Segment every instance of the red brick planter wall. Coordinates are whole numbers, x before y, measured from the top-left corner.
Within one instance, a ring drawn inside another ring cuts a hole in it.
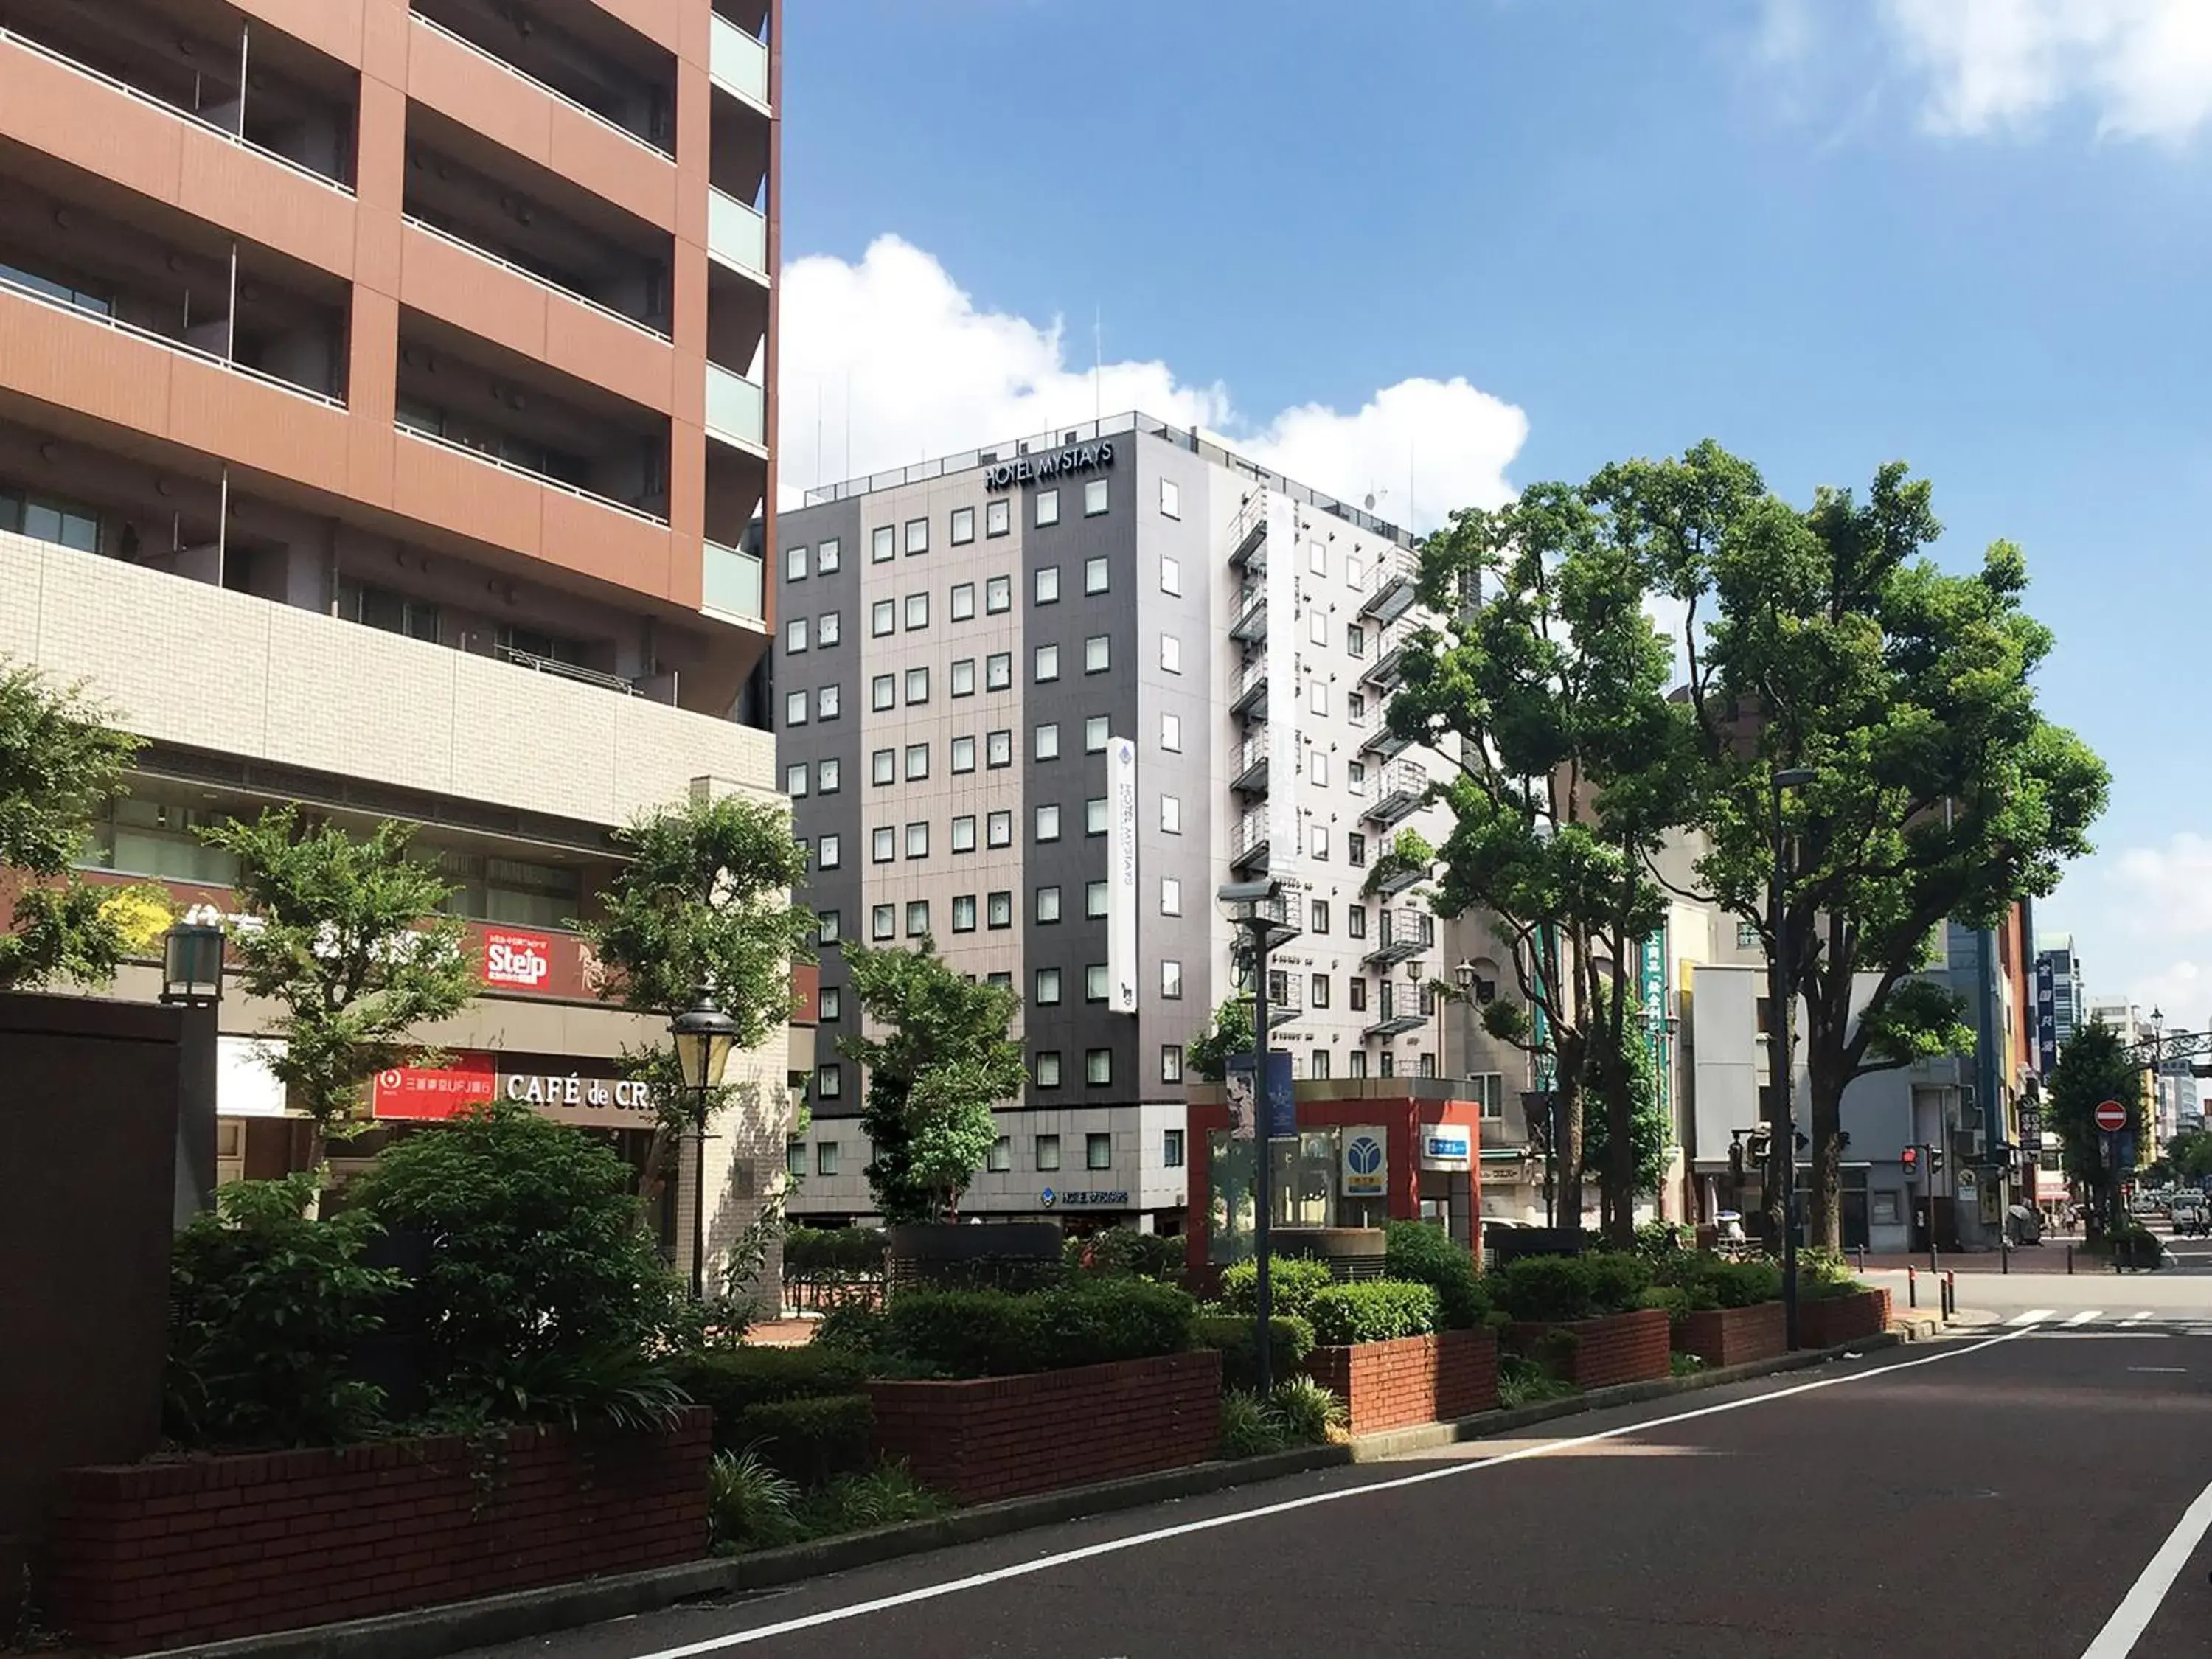
[[[512,1431],[503,1453],[459,1437],[393,1441],[338,1450],[302,1450],[65,1471],[58,1481],[45,1602],[49,1618],[83,1645],[133,1652],[324,1623],[703,1559],[708,1549],[707,1512],[712,1413],[688,1407],[670,1431],[574,1436],[547,1428]]]
[[[1496,1337],[1488,1330],[1460,1330],[1381,1342],[1315,1349],[1304,1361],[1304,1372],[1346,1403],[1351,1433],[1358,1435],[1418,1424],[1453,1420],[1497,1407]]]
[[[1565,1380],[1585,1390],[1632,1382],[1667,1378],[1671,1373],[1671,1319],[1664,1310],[1640,1310],[1588,1320],[1559,1323],[1515,1323],[1506,1328],[1506,1345],[1518,1353],[1536,1354],[1547,1334],[1557,1328],[1572,1333],[1577,1340],[1563,1359]]]
[[[1788,1351],[1787,1329],[1783,1304],[1778,1301],[1743,1307],[1692,1312],[1674,1327],[1673,1345],[1677,1351],[1697,1355],[1713,1367],[1725,1367],[1782,1358]]]
[[[1214,1456],[1219,1426],[1219,1352],[1200,1350],[1170,1356],[1001,1378],[945,1382],[871,1382],[875,1450],[884,1460],[904,1462],[916,1479],[965,1503],[979,1503],[1202,1462]]]
[[[1890,1317],[1890,1292],[1885,1289],[1876,1289],[1842,1297],[1800,1301],[1798,1311],[1798,1346],[1802,1349],[1820,1349],[1865,1340],[1887,1331]]]

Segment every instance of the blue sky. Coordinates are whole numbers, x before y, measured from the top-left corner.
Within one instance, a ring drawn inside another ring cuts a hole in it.
[[[1220,428],[1313,483],[1430,520],[1447,507],[1711,435],[1753,459],[1794,498],[1902,457],[1935,480],[1946,562],[1970,562],[1994,536],[2021,542],[2059,651],[2041,680],[2047,707],[2106,757],[2115,783],[2098,851],[2039,912],[2040,929],[2075,933],[2094,993],[2159,1000],[2172,1023],[2212,1025],[2212,841],[2201,837],[2197,637],[2212,593],[2203,545],[2212,459],[2205,272],[2212,268],[2212,0],[1372,0],[1364,6],[1275,0],[793,0],[787,16],[785,112],[785,483],[799,486],[1130,406]]]

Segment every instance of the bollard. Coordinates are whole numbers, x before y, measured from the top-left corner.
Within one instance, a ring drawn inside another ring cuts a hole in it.
[[[2065,1245],[2065,1272],[2069,1276],[2073,1274],[2075,1249],[2073,1243],[2069,1240]]]
[[[1946,1294],[1943,1315],[1947,1322],[1955,1317],[1958,1307],[1955,1280],[1955,1272],[1947,1271],[1944,1276]]]
[[[1867,1247],[1863,1244],[1855,1247],[1858,1273],[1863,1275],[1866,1272],[1867,1253]]]
[[[1908,1264],[1908,1308],[1917,1309],[1917,1268]]]

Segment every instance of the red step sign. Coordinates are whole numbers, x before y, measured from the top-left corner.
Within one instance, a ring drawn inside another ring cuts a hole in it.
[[[2099,1129],[2109,1133],[2118,1133],[2126,1128],[2128,1121],[2128,1115],[2125,1108],[2118,1101],[2107,1100],[2100,1103],[2094,1113],[2094,1121]]]

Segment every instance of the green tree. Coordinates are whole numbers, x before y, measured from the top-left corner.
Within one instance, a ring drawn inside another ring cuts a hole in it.
[[[477,969],[465,949],[462,922],[437,912],[454,890],[433,866],[410,856],[413,827],[387,821],[362,839],[328,822],[309,824],[293,806],[203,830],[202,838],[236,860],[235,900],[246,921],[233,927],[230,945],[246,994],[273,1003],[278,1012],[268,1031],[283,1043],[264,1050],[265,1061],[323,1140],[357,1133],[365,1085],[380,1070],[418,1062],[434,1053],[410,1034],[468,1006],[481,988]]]
[[[841,1039],[840,1052],[866,1068],[867,1085],[861,1124],[875,1151],[866,1172],[880,1212],[889,1223],[933,1222],[957,1218],[959,1198],[981,1168],[997,1135],[993,1104],[1018,1097],[1026,1080],[1022,1049],[1007,1034],[1021,1000],[1009,988],[963,980],[937,955],[933,939],[915,949],[875,949],[849,941],[842,946],[854,993],[868,1023],[883,1029],[881,1036],[852,1035]]]
[[[34,671],[0,665],[0,867],[21,878],[8,931],[0,932],[0,991],[28,988],[58,980],[96,986],[108,982],[131,943],[115,908],[116,892],[87,885],[71,867],[82,856],[96,814],[126,791],[128,769],[142,740],[107,726],[104,712],[76,689],[57,688]]]
[[[2096,1108],[2107,1099],[2119,1102],[2128,1111],[2128,1127],[2140,1149],[2144,1114],[2142,1061],[2128,1053],[2118,1032],[2094,1018],[2070,1037],[2046,1086],[2045,1128],[2060,1139],[2064,1172],[2081,1191],[2090,1195],[2086,1232],[2088,1243],[2098,1243],[2107,1232],[2117,1182],[2132,1171],[2112,1171],[2105,1162],[2103,1133],[2094,1122]]]
[[[1255,1039],[1255,1007],[1251,999],[1230,998],[1216,1006],[1206,1030],[1188,1043],[1185,1054],[1189,1069],[1203,1080],[1218,1084],[1225,1080],[1228,1061],[1234,1056],[1252,1054]]]
[[[1631,1107],[1632,1154],[1626,1186],[1621,1185],[1620,1161],[1613,1158],[1610,1142],[1613,1116],[1610,1112],[1592,1115],[1584,1127],[1584,1154],[1587,1164],[1601,1172],[1601,1212],[1607,1237],[1618,1241],[1624,1224],[1632,1235],[1634,1200],[1656,1194],[1664,1181],[1674,1141],[1674,1125],[1657,1087],[1657,1072],[1649,1033],[1632,1025],[1626,1036],[1626,1052],[1617,1062],[1620,1073],[1627,1079]]]
[[[1395,888],[1407,878],[1424,883],[1431,877],[1438,857],[1437,850],[1417,831],[1409,828],[1398,831],[1376,856],[1360,890],[1367,897],[1380,896],[1386,888]]]
[[[2086,832],[2106,801],[2106,769],[2080,739],[2043,716],[2033,684],[2053,636],[2022,609],[2027,564],[2015,545],[1995,542],[1972,574],[1949,574],[1921,554],[1939,533],[1929,484],[1897,463],[1880,469],[1866,497],[1826,488],[1802,511],[1769,493],[1754,468],[1708,441],[1675,460],[1627,462],[1603,470],[1591,485],[1613,540],[1644,558],[1681,611],[1680,650],[1699,763],[1696,823],[1709,847],[1696,872],[1703,894],[1755,927],[1772,954],[1775,937],[1772,779],[1780,769],[1809,769],[1813,781],[1784,794],[1789,981],[1806,1011],[1802,1058],[1810,1079],[1811,1240],[1833,1249],[1840,1243],[1841,1099],[1856,1078],[1973,1047],[1960,1000],[1923,975],[1946,921],[1993,927],[2018,901],[2050,893],[2067,861],[2090,850]],[[1779,1217],[1784,1133],[1777,1098],[1768,1182],[1770,1224]]]
[[[1595,1093],[1610,1120],[1608,1180],[1615,1192],[1633,1189],[1635,1089],[1626,1060],[1641,1029],[1641,1010],[1612,964],[1632,962],[1643,939],[1664,923],[1665,900],[1650,870],[1668,830],[1685,817],[1687,711],[1668,702],[1669,650],[1644,611],[1650,579],[1639,546],[1607,535],[1585,490],[1568,483],[1534,484],[1504,509],[1463,509],[1421,550],[1420,602],[1444,624],[1416,631],[1389,715],[1391,728],[1457,763],[1430,793],[1450,808],[1454,829],[1437,854],[1443,866],[1433,908],[1443,916],[1486,912],[1508,955],[1520,999],[1502,995],[1483,1008],[1484,1026],[1497,1038],[1553,1061],[1559,1130],[1554,1146],[1566,1230],[1580,1229],[1585,1093]],[[1626,1205],[1613,1219],[1616,1243],[1632,1243],[1632,1219]]]
[[[2212,1133],[2197,1127],[2181,1127],[2166,1143],[2162,1161],[2166,1164],[2178,1184],[2196,1185],[2212,1174]]]

